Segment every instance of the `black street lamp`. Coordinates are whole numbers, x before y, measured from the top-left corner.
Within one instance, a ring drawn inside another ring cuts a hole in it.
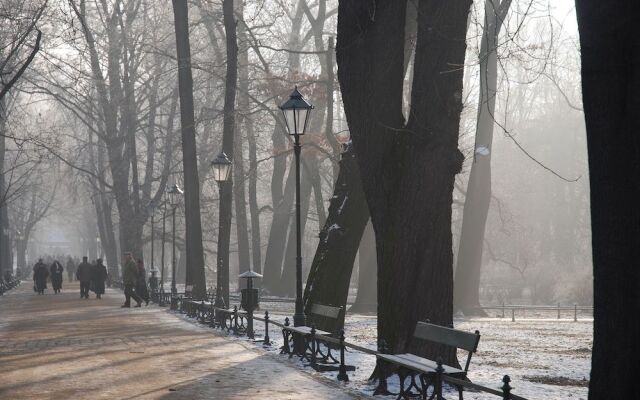
[[[175,184],[166,192],[168,196],[168,201],[172,209],[172,280],[171,284],[172,302],[173,307],[174,300],[173,299],[177,293],[176,284],[176,266],[175,243],[175,220],[176,210],[181,200],[183,194],[183,190]]]
[[[210,163],[213,171],[213,178],[218,184],[220,205],[219,210],[221,210],[223,193],[223,184],[228,181],[231,175],[232,165],[231,161],[224,152],[220,152],[216,158]],[[218,251],[217,270],[217,279],[216,298],[214,304],[217,307],[225,307],[222,288],[224,287],[228,288],[229,282],[228,274],[223,273],[222,268],[223,263],[221,251]],[[220,219],[222,218],[222,214],[220,213]],[[222,227],[221,220],[219,226]],[[219,237],[220,239],[221,234],[220,232]]]
[[[162,237],[161,242],[162,240],[161,253],[161,265],[160,288],[160,295],[159,306],[165,306],[164,299],[164,291],[165,269],[165,245],[166,239],[165,241],[166,231],[166,216],[167,212],[166,207],[166,201],[164,200],[162,208]]]
[[[286,127],[288,134],[294,137],[294,151],[296,163],[296,289],[295,312],[293,318],[294,326],[304,326],[306,321],[303,308],[302,289],[302,268],[301,245],[300,176],[300,155],[301,151],[300,136],[304,135],[309,121],[310,112],[313,106],[305,100],[296,87],[290,96],[290,99],[280,106],[283,113]]]
[[[154,267],[154,255],[155,233],[155,224],[154,215],[155,217],[156,204],[155,200],[151,200],[149,203],[148,207],[150,215],[151,223],[151,252],[150,256],[151,266],[152,270]]]

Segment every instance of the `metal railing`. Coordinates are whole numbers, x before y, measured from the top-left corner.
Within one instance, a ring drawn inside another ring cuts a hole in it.
[[[576,304],[568,306],[562,306],[559,302],[556,306],[548,305],[505,305],[505,304],[493,306],[482,306],[475,309],[484,311],[493,310],[501,311],[501,318],[505,318],[505,311],[510,311],[512,323],[516,321],[516,311],[523,313],[527,311],[538,311],[554,313],[556,315],[556,319],[560,319],[563,314],[573,316],[573,321],[578,322],[578,312],[589,312],[593,315],[593,306],[579,306]]]
[[[0,295],[2,295],[12,289],[18,286],[21,282],[21,280],[14,276],[10,276],[9,279],[0,278]]]
[[[244,335],[254,340],[253,321],[264,322],[264,333],[262,343],[266,347],[272,344],[269,332],[271,324],[283,330],[288,328],[288,318],[282,323],[272,320],[267,310],[263,317],[257,316],[250,311],[239,311],[237,305],[230,309],[226,309],[213,306],[211,302],[191,300],[179,306],[179,312],[185,312],[188,316],[196,318],[199,322],[214,328],[220,328],[237,336]],[[438,400],[443,400],[443,381],[453,386],[458,386],[498,396],[506,400],[528,400],[523,397],[511,393],[513,389],[510,385],[511,379],[507,374],[502,377],[502,385],[498,388],[491,388],[468,381],[452,377],[445,374],[441,363],[439,363],[438,368],[433,371],[434,379],[432,396]],[[374,356],[378,356],[379,352],[345,340],[344,330],[336,337],[312,334],[312,342],[318,340],[339,349],[340,355],[337,379],[344,382],[348,382],[347,367],[345,363],[345,350],[349,349]],[[315,347],[311,355],[306,357],[312,362],[308,365],[313,366],[315,357]]]

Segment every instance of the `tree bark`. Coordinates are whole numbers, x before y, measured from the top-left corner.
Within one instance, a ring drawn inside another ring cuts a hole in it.
[[[637,318],[628,317],[637,312],[640,305],[640,269],[637,264],[640,257],[640,213],[637,202],[640,195],[640,119],[637,114],[640,109],[640,40],[636,32],[637,19],[640,14],[640,6],[636,1],[606,2],[590,0],[577,0],[576,5],[581,51],[583,100],[586,124],[590,183],[592,244],[594,275],[594,333],[589,400],[634,398],[637,394],[637,358],[640,354],[640,324]]]
[[[386,341],[393,353],[409,352],[428,357],[441,357],[446,364],[457,365],[455,351],[447,347],[411,340],[417,321],[429,319],[433,323],[445,326],[452,326],[453,288],[451,209],[454,178],[461,168],[463,157],[457,147],[462,97],[462,69],[465,53],[466,20],[471,2],[467,0],[435,1],[420,1],[418,8],[418,25],[412,94],[409,117],[405,125],[402,112],[405,38],[404,27],[406,15],[406,1],[356,2],[341,0],[339,5],[337,54],[338,72],[347,117],[376,237],[378,268],[378,338]]]
[[[223,0],[223,13],[226,38],[226,53],[227,57],[223,125],[223,142],[222,149],[230,159],[234,161],[235,110],[235,104],[237,88],[238,56],[236,25],[233,0]],[[218,281],[223,299],[226,305],[229,305],[229,250],[232,218],[233,182],[229,180],[220,184],[220,217],[218,241]]]
[[[294,198],[295,180],[295,165],[289,171],[284,191],[284,195],[282,199],[278,204],[274,204],[272,220],[265,256],[263,279],[263,287],[269,292],[275,294],[279,289],[283,257],[284,257],[285,242],[284,238],[286,237]]]
[[[485,22],[480,51],[480,87],[474,155],[467,186],[460,240],[454,284],[454,304],[466,315],[487,315],[480,307],[479,293],[485,230],[491,197],[491,163],[498,67],[497,58],[497,44],[500,30],[507,12],[510,6],[511,0],[494,1],[485,0]]]
[[[304,296],[305,310],[308,314],[313,304],[320,304],[346,307],[348,293],[354,262],[365,226],[369,218],[369,214],[360,180],[360,173],[352,146],[349,142],[343,151],[339,167],[339,172],[330,204],[328,217],[320,233],[320,239],[307,280]],[[318,329],[334,332],[343,326],[344,320],[338,321],[325,319],[313,321]]]
[[[240,95],[238,104],[241,114],[235,128],[234,155],[234,199],[236,226],[236,232],[238,251],[238,266],[240,274],[250,270],[251,266],[249,243],[249,236],[247,216],[246,197],[246,174],[244,166],[243,137],[243,131],[242,127],[247,125],[247,120],[246,115],[249,111],[248,84],[248,54],[245,42],[243,44],[243,49],[240,53],[236,43],[236,59],[238,59],[236,70],[240,72],[241,76],[238,83],[240,91]],[[244,8],[243,0],[240,0],[236,7],[236,12],[242,17]],[[239,58],[243,59],[241,64]]]
[[[204,267],[204,262],[199,194],[200,194],[197,163],[197,157],[194,118],[193,95],[193,84],[191,72],[191,62],[189,40],[188,13],[187,2],[183,0],[173,0],[174,19],[175,23],[180,103],[184,178],[185,229],[186,255],[186,262],[189,269],[187,284],[193,285],[193,296],[197,299],[206,298],[206,285]]]

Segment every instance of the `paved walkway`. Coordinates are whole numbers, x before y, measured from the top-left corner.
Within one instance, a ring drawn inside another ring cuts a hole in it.
[[[189,324],[159,307],[121,309],[122,292],[108,290],[103,299],[80,299],[78,284],[66,283],[62,294],[54,295],[50,288],[44,296],[35,295],[28,281],[0,298],[0,399],[120,399],[354,399],[337,385],[311,375],[249,344],[224,338],[213,330]]]

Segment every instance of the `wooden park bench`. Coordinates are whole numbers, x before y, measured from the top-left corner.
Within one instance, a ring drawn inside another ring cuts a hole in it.
[[[335,358],[331,351],[335,346],[322,340],[324,338],[340,338],[340,328],[333,332],[316,329],[316,323],[329,319],[333,321],[333,326],[339,326],[344,317],[344,308],[313,303],[307,316],[306,325],[297,327],[291,326],[287,317],[285,320],[285,324],[282,330],[284,342],[281,353],[287,354],[291,357],[295,354],[311,362],[313,367],[319,370],[332,370],[336,368],[326,364],[338,364],[341,362]],[[294,343],[296,335],[303,340],[297,349]],[[321,341],[325,343],[324,348],[321,345]]]
[[[447,375],[453,378],[462,379],[466,378],[472,355],[477,349],[480,338],[479,331],[470,333],[425,322],[418,322],[414,334],[414,339],[423,340],[456,348],[466,350],[468,353],[464,369],[442,364],[441,360],[435,361],[409,353],[399,354],[386,354],[384,348],[377,354],[379,378],[379,385],[374,394],[388,394],[386,380],[388,364],[397,366],[400,380],[400,391],[397,398],[410,398],[419,395],[423,398],[427,398],[427,390],[436,384],[435,379],[437,374]],[[457,386],[460,400],[463,398],[463,387]],[[409,376],[410,384],[405,388],[405,380]],[[418,393],[413,392],[414,388]]]

